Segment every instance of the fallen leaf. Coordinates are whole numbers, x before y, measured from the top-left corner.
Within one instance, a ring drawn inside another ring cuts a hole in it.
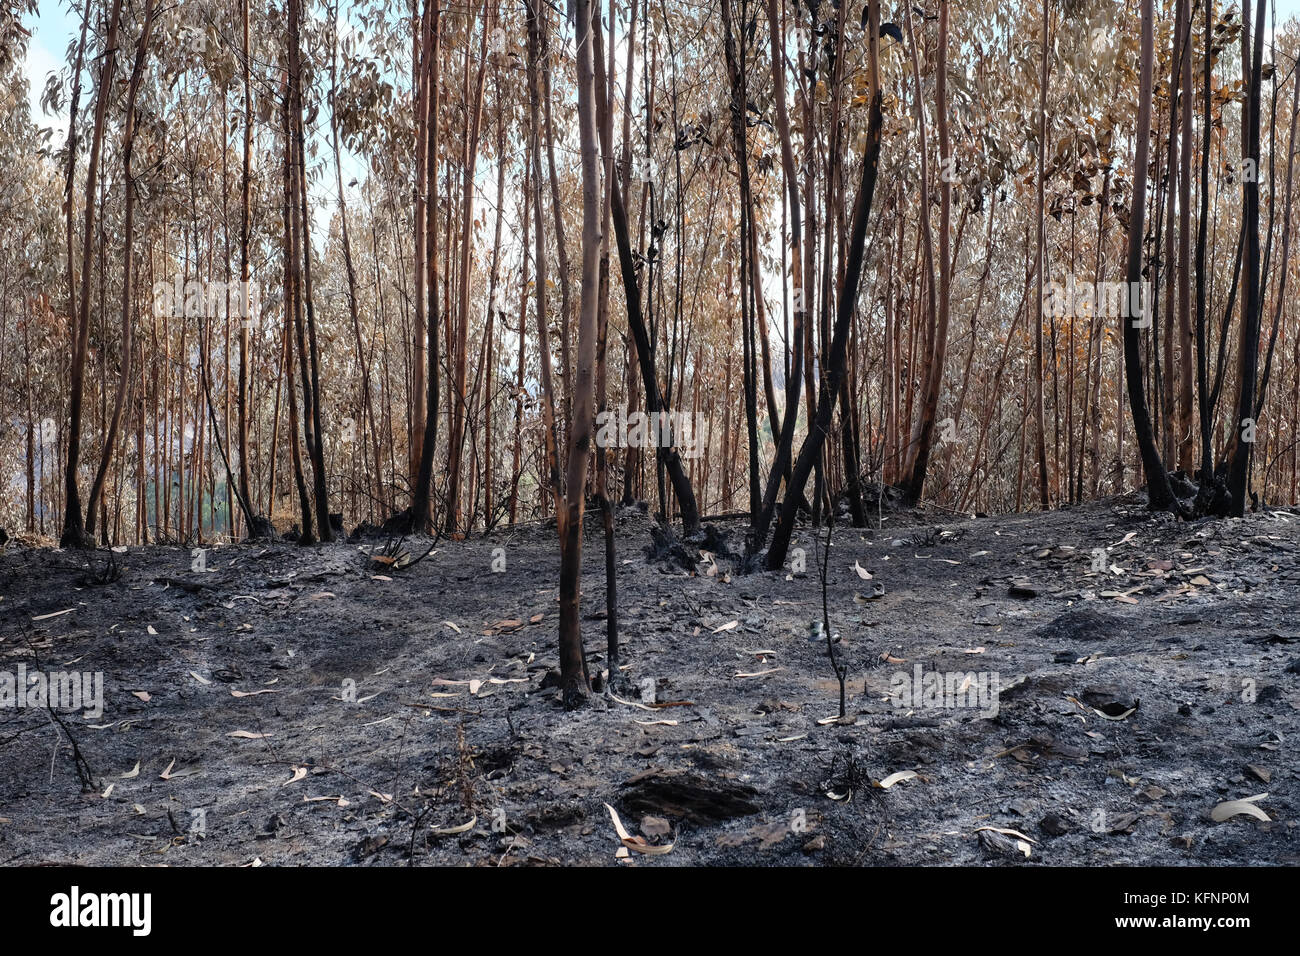
[[[476,813],[470,820],[463,824],[445,828],[435,827],[430,828],[432,833],[436,836],[447,836],[456,835],[468,832],[472,830],[476,824],[477,818]]]
[[[61,616],[71,612],[76,608],[69,608],[64,610],[53,612],[32,617],[31,620],[35,622],[46,620]]]
[[[712,633],[714,634],[728,631],[735,629],[738,625],[738,620],[732,620],[713,629]]]
[[[1264,793],[1236,800],[1222,802],[1213,808],[1211,812],[1211,819],[1216,822],[1223,822],[1236,815],[1245,814],[1269,823],[1272,819],[1254,803],[1266,798],[1268,794]]]
[[[733,676],[736,678],[751,678],[764,676],[784,670],[784,667],[777,667],[755,672],[738,672]]]
[[[899,771],[891,774],[876,784],[878,788],[887,790],[897,783],[917,778],[918,774],[914,771],[906,770],[908,771]]]
[[[293,774],[290,780],[284,782],[281,786],[284,787],[303,779],[307,776],[308,771],[305,766],[294,767]]]
[[[613,825],[620,840],[624,847],[646,855],[664,855],[670,852],[675,847],[675,842],[659,845],[651,844],[643,838],[629,834],[614,808],[606,802],[604,805],[610,814]]]
[[[1091,708],[1096,715],[1104,719],[1112,721],[1122,721],[1137,711],[1138,708],[1134,707],[1126,710],[1117,715],[1112,716],[1096,708]]]
[[[234,738],[254,740],[269,738],[272,735],[268,733],[258,733],[242,730],[237,730],[226,735]]]

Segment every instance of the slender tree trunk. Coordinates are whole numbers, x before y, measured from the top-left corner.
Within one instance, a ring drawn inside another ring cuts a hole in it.
[[[879,0],[869,0],[867,37],[870,100],[868,129],[862,164],[861,181],[854,205],[851,230],[827,367],[826,386],[818,397],[816,415],[793,468],[791,479],[767,556],[766,567],[776,571],[784,564],[802,491],[825,442],[840,392],[846,366],[849,326],[856,307],[858,287],[863,265],[866,235],[878,173],[882,123],[882,93],[880,81],[878,52],[880,15]]]
[[[938,51],[936,67],[936,118],[938,128],[941,170],[940,179],[941,212],[940,219],[937,307],[932,304],[930,311],[933,332],[924,381],[924,389],[919,418],[913,436],[913,456],[911,472],[905,484],[906,499],[913,504],[919,502],[925,485],[946,361],[952,267],[950,245],[952,156],[947,111],[947,59],[949,20],[949,2],[940,0],[938,18]],[[927,183],[923,186],[922,207],[929,207]],[[918,90],[918,111],[923,111]],[[928,224],[928,213],[922,220]]]
[[[128,87],[125,126],[122,139],[122,157],[125,194],[123,227],[124,237],[120,358],[121,370],[112,410],[104,439],[100,462],[91,487],[87,502],[86,533],[93,534],[95,526],[95,512],[100,503],[106,476],[113,456],[131,377],[133,341],[132,326],[132,269],[134,241],[134,216],[136,189],[131,164],[136,128],[136,103],[148,53],[148,47],[156,9],[153,0],[145,0],[144,19],[136,49],[136,56]]]
[[[1154,61],[1154,0],[1142,0],[1141,23],[1140,85],[1137,132],[1127,254],[1126,276],[1128,283],[1129,314],[1123,318],[1125,374],[1135,434],[1148,484],[1149,507],[1153,510],[1176,510],[1177,504],[1154,438],[1144,389],[1140,345],[1140,324],[1147,320],[1154,321],[1150,301],[1140,303],[1144,315],[1133,315],[1136,292],[1142,282],[1142,259],[1151,122]]]
[[[66,547],[93,547],[93,540],[87,536],[78,487],[85,370],[89,336],[89,306],[92,257],[95,231],[96,186],[116,59],[122,0],[113,0],[97,89],[92,136],[88,161],[79,303],[71,327],[72,347],[68,448],[65,464],[65,508],[61,546]],[[70,121],[70,131],[75,123],[74,116]]]
[[[1243,50],[1248,38],[1254,43],[1250,60],[1243,141],[1243,164],[1254,174],[1243,176],[1243,226],[1245,241],[1245,292],[1238,350],[1238,396],[1234,428],[1236,440],[1230,461],[1228,478],[1229,514],[1240,517],[1244,514],[1255,435],[1254,411],[1262,305],[1261,293],[1259,228],[1260,106],[1262,78],[1263,34],[1266,0],[1258,0],[1253,37],[1248,34],[1252,28],[1248,2],[1242,9]]]

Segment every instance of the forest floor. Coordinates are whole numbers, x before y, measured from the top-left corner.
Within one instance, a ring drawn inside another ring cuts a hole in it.
[[[308,548],[282,542],[214,548],[196,573],[189,549],[149,546],[113,555],[121,577],[99,584],[110,555],[10,546],[0,555],[0,672],[101,671],[102,715],[0,707],[0,864],[181,865],[859,864],[1295,864],[1300,862],[1300,515],[1288,510],[1186,524],[1146,513],[1136,496],[1047,513],[975,519],[886,511],[880,528],[836,527],[829,565],[829,615],[848,674],[848,721],[836,722],[838,691],[823,639],[809,639],[822,604],[812,529],[797,532],[806,570],[742,574],[720,546],[692,567],[646,556],[653,520],[635,509],[618,514],[620,620],[629,690],[566,714],[555,696],[558,551],[553,526],[535,525],[439,546],[426,560],[399,570],[372,561],[385,537]],[[604,666],[604,556],[598,512],[590,514],[584,557],[584,628],[592,673]],[[901,699],[917,668],[941,674],[959,697]],[[1261,795],[1248,811],[1217,822],[1210,814],[1222,802]],[[744,526],[723,521],[715,526],[739,552]],[[635,847],[622,847],[605,803],[615,808]]]

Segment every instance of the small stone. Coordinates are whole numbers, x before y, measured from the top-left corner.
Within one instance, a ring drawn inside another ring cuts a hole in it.
[[[824,835],[817,835],[803,845],[802,850],[805,854],[811,854],[823,850],[825,846],[825,840]]]
[[[1023,817],[1027,817],[1035,810],[1037,805],[1035,802],[1022,798],[1018,798],[1011,801],[1008,805],[1009,810]]]
[[[1268,769],[1248,764],[1244,768],[1247,773],[1253,776],[1265,784],[1270,783],[1271,779],[1271,773]]]
[[[1075,830],[1073,824],[1064,816],[1055,812],[1049,812],[1040,821],[1039,826],[1042,831],[1052,836],[1063,836]]]
[[[1110,835],[1118,835],[1130,832],[1138,820],[1138,815],[1134,813],[1124,813],[1107,818],[1108,827],[1106,832]]]
[[[642,818],[640,827],[642,834],[651,838],[670,835],[671,831],[671,826],[668,820],[663,817],[651,815],[647,815]]]

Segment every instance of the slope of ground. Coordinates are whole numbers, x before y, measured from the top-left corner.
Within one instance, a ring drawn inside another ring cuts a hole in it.
[[[371,560],[384,538],[306,548],[286,543],[210,549],[199,572],[191,550],[153,546],[114,555],[116,581],[106,551],[90,555],[10,546],[0,557],[0,672],[101,671],[103,715],[0,707],[0,863],[229,865],[630,864],[1294,864],[1300,861],[1296,743],[1300,738],[1300,516],[1278,511],[1237,520],[1178,523],[1127,499],[1046,514],[925,523],[913,515],[885,515],[880,529],[836,528],[829,563],[830,622],[848,672],[848,721],[836,722],[838,686],[811,622],[822,615],[813,533],[800,531],[805,570],[742,575],[719,543],[691,569],[646,556],[652,521],[634,510],[620,515],[618,587],[628,689],[574,714],[561,711],[547,675],[556,665],[557,551],[553,528],[525,527],[466,542],[444,542],[422,563],[396,570]],[[604,664],[604,579],[598,517],[588,528],[583,609],[592,673]],[[963,697],[900,701],[920,667]],[[621,848],[606,803],[638,842],[672,850],[649,854]],[[1215,806],[1258,794],[1257,811],[1214,821]],[[737,550],[743,527],[719,525]]]

